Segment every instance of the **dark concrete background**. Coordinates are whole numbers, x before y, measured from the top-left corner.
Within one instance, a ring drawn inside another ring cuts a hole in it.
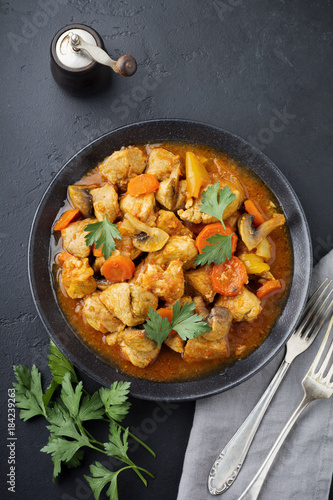
[[[244,137],[264,151],[286,175],[300,198],[310,225],[315,262],[333,247],[332,224],[332,100],[333,76],[332,43],[332,8],[329,0],[306,1],[260,0],[163,1],[12,0],[0,2],[1,76],[2,80],[1,161],[2,188],[1,233],[2,290],[0,323],[2,328],[1,367],[1,453],[2,459],[1,498],[65,500],[93,498],[82,477],[89,472],[89,463],[98,457],[89,455],[82,468],[63,474],[53,485],[51,459],[38,451],[47,442],[47,431],[41,418],[23,424],[16,413],[16,495],[6,491],[7,457],[7,390],[13,382],[12,364],[37,364],[48,382],[47,356],[49,339],[38,317],[30,294],[27,270],[27,248],[29,231],[35,210],[47,186],[64,163],[77,151],[102,134],[124,124],[154,118],[189,118],[217,125]],[[158,455],[155,460],[143,450],[134,451],[133,460],[157,474],[146,490],[133,473],[119,477],[119,499],[172,500],[176,497],[186,445],[192,422],[194,403],[168,405],[132,400],[132,412],[126,423],[136,429]],[[113,75],[111,85],[103,93],[85,99],[69,96],[54,83],[49,68],[49,48],[52,37],[60,28],[71,23],[84,23],[96,29],[101,35],[110,54],[115,58],[124,53],[134,54],[140,67],[134,77],[126,79]],[[90,391],[98,389],[97,384],[82,376]]]

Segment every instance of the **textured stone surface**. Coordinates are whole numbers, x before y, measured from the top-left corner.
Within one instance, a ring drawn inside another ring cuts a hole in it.
[[[27,254],[29,231],[35,210],[48,184],[66,161],[87,143],[113,128],[145,119],[169,117],[189,118],[219,126],[242,136],[264,151],[288,178],[299,197],[309,221],[315,262],[333,246],[332,221],[332,106],[333,67],[331,58],[332,42],[332,10],[329,1],[295,2],[260,0],[252,2],[226,0],[170,2],[86,0],[1,1],[0,61],[2,77],[1,166],[2,190],[1,233],[2,294],[0,319],[2,344],[1,353],[1,401],[2,457],[6,465],[7,455],[5,444],[7,391],[13,379],[11,366],[18,363],[39,366],[46,379],[48,372],[46,361],[48,337],[38,317],[30,294],[27,270]],[[148,443],[158,454],[155,460],[144,451],[136,450],[133,460],[157,474],[147,489],[130,473],[119,478],[119,498],[175,500],[194,407],[193,403],[160,407],[154,403],[133,400],[132,415],[127,423],[141,430]],[[112,83],[103,93],[87,98],[75,98],[65,93],[53,80],[49,69],[49,48],[52,37],[61,27],[74,22],[87,24],[99,32],[110,55],[116,58],[125,53],[135,55],[139,66],[136,75],[128,80],[112,74]],[[26,424],[19,421],[17,413],[16,498],[62,500],[92,498],[83,477],[88,471],[89,459],[77,470],[66,473],[53,485],[51,459],[39,451],[48,438],[44,423],[37,419]],[[12,498],[4,483],[5,465],[1,485],[1,498]],[[98,385],[84,377],[92,391]]]

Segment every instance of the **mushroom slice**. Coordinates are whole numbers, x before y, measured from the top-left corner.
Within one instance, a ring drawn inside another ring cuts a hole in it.
[[[86,188],[75,185],[68,186],[68,195],[72,204],[73,204],[74,208],[79,209],[85,218],[91,217],[93,204],[92,203],[92,196]]]
[[[254,216],[246,213],[241,216],[238,220],[238,230],[242,240],[245,244],[249,251],[250,251],[257,247],[261,243],[263,239],[275,229],[285,223],[285,218],[283,214],[278,214],[273,217],[256,228],[254,228],[253,224]]]
[[[129,213],[125,213],[125,217],[130,223],[137,231],[132,237],[132,241],[134,246],[140,250],[144,252],[154,252],[159,250],[163,248],[170,236],[164,231],[160,229],[155,227],[151,227],[141,222]]]
[[[220,340],[227,336],[230,330],[233,318],[232,314],[228,308],[220,306],[214,306],[211,311],[209,315],[206,319],[207,322],[212,329],[207,332],[202,333],[202,335],[206,340],[213,341]]]

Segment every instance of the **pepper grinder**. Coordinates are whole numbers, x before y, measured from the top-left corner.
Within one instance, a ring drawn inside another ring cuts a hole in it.
[[[72,24],[65,27],[58,31],[52,40],[50,49],[51,57],[51,72],[56,82],[62,87],[71,93],[79,95],[89,94],[98,91],[107,84],[110,78],[110,68],[118,74],[126,77],[130,77],[136,72],[137,66],[136,60],[131,55],[123,55],[116,61],[110,58],[110,56],[106,53],[103,41],[99,34],[91,28],[82,24]]]

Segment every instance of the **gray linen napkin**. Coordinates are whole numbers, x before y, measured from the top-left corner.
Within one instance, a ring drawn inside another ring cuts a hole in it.
[[[327,400],[318,400],[310,404],[299,419],[282,447],[261,490],[261,499],[266,500],[328,500],[333,468],[333,397]],[[214,498],[208,491],[207,482],[210,469],[218,455],[251,411],[267,387],[283,358],[283,351],[262,370],[241,385],[224,393],[197,401],[194,420],[185,457],[177,500],[210,500]],[[315,342],[293,362],[271,403],[256,435],[240,473],[232,486],[220,496],[221,500],[236,500],[246,488],[262,464],[275,440],[295,408],[302,399],[303,393],[301,382],[313,360],[327,326],[328,320]],[[325,278],[333,278],[333,250],[314,267],[311,289],[311,294]]]

